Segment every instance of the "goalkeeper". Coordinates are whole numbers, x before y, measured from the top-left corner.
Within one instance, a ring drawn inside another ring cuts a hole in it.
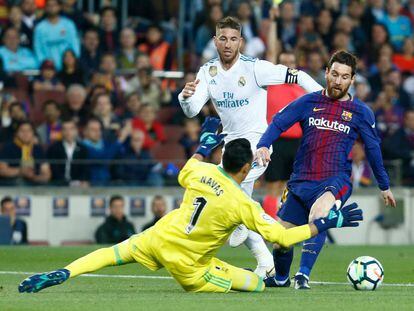
[[[233,140],[227,144],[223,157],[223,167],[201,162],[217,146],[222,142],[224,135],[216,133],[220,123],[219,119],[207,118],[203,125],[199,148],[181,171],[178,178],[180,185],[186,189],[181,206],[164,217],[153,227],[114,246],[100,249],[74,261],[64,268],[47,273],[36,274],[24,280],[18,287],[20,292],[37,292],[47,287],[60,284],[70,278],[106,267],[138,262],[153,271],[165,267],[172,276],[186,291],[199,292],[227,292],[231,290],[257,292],[263,291],[265,287],[263,280],[254,273],[231,265],[216,258],[216,253],[237,226],[243,224],[260,234],[267,240],[287,248],[330,228],[358,226],[362,218],[362,212],[355,203],[344,207],[340,211],[332,210],[328,217],[317,219],[313,223],[289,229],[285,228],[264,213],[260,205],[244,193],[240,185],[250,170],[253,157],[249,141],[243,138]]]

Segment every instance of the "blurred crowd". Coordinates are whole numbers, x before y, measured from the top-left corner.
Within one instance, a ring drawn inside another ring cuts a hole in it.
[[[413,185],[414,177],[414,0],[323,0],[283,1],[277,8],[268,0],[162,0],[128,1],[128,20],[121,20],[120,7],[110,7],[106,1],[95,1],[101,5],[98,12],[88,12],[76,0],[14,1],[0,0],[0,19],[2,43],[0,53],[1,106],[0,111],[0,185],[7,185],[137,185],[160,186],[174,182],[178,170],[197,145],[201,122],[208,115],[216,113],[210,103],[205,106],[197,119],[185,119],[176,97],[186,82],[194,80],[198,67],[216,55],[214,44],[215,23],[225,15],[237,16],[243,25],[244,54],[276,62],[282,52],[294,54],[297,67],[309,73],[315,80],[324,85],[324,69],[330,54],[337,49],[347,49],[359,57],[359,66],[353,93],[372,107],[377,119],[377,128],[383,140],[383,153],[386,160],[394,164],[403,184]],[[357,143],[351,156],[354,161],[354,185],[359,186],[373,185],[374,181],[362,149]],[[167,79],[159,72],[180,70],[185,73],[181,79]],[[179,25],[180,2],[184,7],[184,23]],[[219,150],[211,161],[219,162]],[[185,49],[177,49],[179,41]]]

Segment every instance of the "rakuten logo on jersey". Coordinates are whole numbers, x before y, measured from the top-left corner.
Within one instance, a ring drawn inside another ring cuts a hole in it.
[[[309,120],[309,126],[314,126],[319,129],[325,130],[329,130],[333,131],[340,132],[347,134],[349,134],[350,130],[350,127],[346,125],[340,123],[336,121],[330,121],[323,118],[316,118],[310,117]]]

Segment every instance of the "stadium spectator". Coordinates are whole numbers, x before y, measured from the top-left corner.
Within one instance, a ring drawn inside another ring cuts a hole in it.
[[[392,61],[398,68],[401,72],[406,72],[409,74],[414,74],[414,39],[412,38],[406,37],[408,38],[405,38],[401,53],[398,53],[394,54]]]
[[[69,19],[60,15],[61,7],[59,0],[47,0],[45,8],[46,18],[44,19],[35,26],[34,33],[34,47],[35,53],[39,62],[43,62],[44,60],[49,59],[53,61],[57,69],[61,71],[62,65],[62,57],[64,52],[69,49],[73,50],[78,57],[80,54],[80,45],[75,24]]]
[[[0,133],[0,138],[1,136],[0,143],[2,143],[7,142],[13,140],[15,132],[20,122],[24,121],[27,119],[27,115],[23,107],[20,103],[15,101],[16,102],[11,102],[8,107],[8,116],[9,120],[7,122],[3,122],[4,118],[3,117],[2,123],[2,127]],[[4,123],[8,123],[7,127]]]
[[[401,0],[386,0],[386,14],[381,21],[387,28],[390,35],[390,40],[393,46],[397,51],[401,51],[405,37],[410,37],[413,33],[412,26],[408,17],[400,14],[402,6],[401,5]]]
[[[138,48],[141,52],[149,55],[152,67],[156,70],[170,70],[172,67],[172,53],[171,48],[169,43],[163,39],[163,29],[157,24],[153,24],[149,26],[146,35],[146,41],[138,46]]]
[[[237,10],[237,16],[239,20],[242,25],[242,35],[244,39],[245,44],[244,53],[249,56],[256,57],[261,57],[265,49],[264,43],[259,36],[259,22],[256,18],[251,4],[247,1],[243,1],[239,3]]]
[[[320,85],[325,86],[325,77],[324,62],[323,62],[321,54],[319,52],[313,51],[308,55],[307,68],[307,72],[314,80],[320,84]]]
[[[51,174],[49,163],[43,161],[45,158],[41,146],[35,143],[35,132],[31,123],[27,121],[23,121],[17,126],[13,141],[6,144],[3,148],[0,154],[0,177],[2,177],[0,181],[3,185],[36,185],[45,184],[50,180]]]
[[[110,95],[106,93],[99,95],[95,97],[93,104],[93,115],[101,121],[103,128],[103,139],[107,141],[112,142],[116,141],[118,132],[121,128],[121,123],[119,117],[113,113],[113,107]]]
[[[120,49],[117,54],[117,61],[119,70],[134,69],[135,67],[135,60],[139,53],[136,47],[136,34],[132,28],[123,28],[120,34]]]
[[[89,112],[88,108],[85,104],[87,95],[86,90],[82,85],[78,84],[73,84],[66,90],[66,102],[63,108],[63,118],[68,119],[74,119],[76,123],[82,126],[86,123],[87,119],[89,116]]]
[[[144,67],[138,70],[138,78],[140,83],[140,87],[139,89],[141,94],[141,98],[143,103],[151,105],[157,111],[161,106],[170,102],[171,100],[171,93],[168,88],[162,88],[162,82],[157,78],[153,77],[153,72],[151,67]]]
[[[83,32],[86,29],[91,26],[91,25],[90,21],[86,18],[84,13],[82,11],[77,8],[77,0],[64,0],[66,1],[62,1],[62,15],[68,18],[73,21],[79,31]]]
[[[410,20],[412,25],[414,25],[414,0],[410,0],[406,1],[405,5],[401,12],[403,15],[407,16]]]
[[[80,60],[79,61],[81,66],[84,70],[88,79],[92,76],[93,73],[99,69],[100,62],[102,54],[100,48],[100,39],[99,34],[97,29],[91,28],[86,30],[83,37]]]
[[[6,196],[2,198],[0,205],[1,205],[1,215],[10,217],[11,224],[12,230],[12,234],[10,244],[17,245],[26,244],[28,243],[27,234],[27,225],[25,221],[16,217],[16,209],[15,204],[13,200],[10,196]]]
[[[104,223],[100,226],[98,228],[95,234],[95,239],[98,244],[112,244],[119,243],[127,239],[131,236],[136,233],[135,229],[133,224],[127,220],[124,211],[125,203],[124,198],[118,195],[113,195],[110,199],[109,207],[110,215],[106,218]]]
[[[195,36],[195,51],[198,55],[202,55],[204,49],[208,43],[215,34],[215,26],[218,21],[223,18],[223,12],[220,4],[216,4],[208,7],[208,17],[206,20],[198,29]]]
[[[351,33],[352,37],[352,42],[355,48],[355,51],[359,54],[363,53],[366,46],[367,34],[362,24],[362,17],[364,13],[364,8],[365,4],[358,0],[349,0],[347,8],[347,14],[349,15],[352,25]]]
[[[125,126],[120,132],[117,142],[111,143],[103,139],[102,128],[102,124],[100,120],[95,118],[90,118],[87,123],[84,132],[84,137],[83,144],[87,147],[88,155],[88,159],[92,161],[89,167],[90,171],[89,181],[93,185],[106,185],[111,181],[110,166],[111,162],[120,151],[124,142],[131,132],[130,126]]]
[[[369,39],[373,41],[374,37],[370,35],[370,30],[372,25],[379,22],[383,19],[385,15],[384,4],[384,0],[369,0],[362,19],[364,27]]]
[[[402,75],[400,71],[396,69],[393,69],[388,72],[386,80],[388,83],[394,86],[394,93],[395,93],[392,97],[393,106],[394,105],[399,106],[405,109],[410,108],[410,104],[411,104],[409,95],[404,89],[402,83]]]
[[[179,143],[184,147],[186,154],[188,160],[191,157],[199,143],[199,139],[200,131],[201,129],[199,120],[196,118],[188,118],[184,119],[184,133],[182,137],[180,138]]]
[[[109,52],[113,53],[117,51],[119,47],[119,32],[117,26],[117,21],[116,10],[114,7],[106,6],[101,9],[100,16],[100,27],[99,34],[100,40],[101,50],[105,52]]]
[[[297,38],[297,24],[295,10],[295,5],[293,1],[282,1],[280,8],[280,19],[278,19],[277,28],[278,32],[277,35],[280,39],[283,47],[287,50],[291,50],[295,47]]]
[[[53,143],[62,139],[62,126],[60,118],[61,116],[61,110],[59,104],[53,100],[49,100],[43,103],[43,114],[45,118],[45,122],[39,126],[36,130],[39,140],[42,145],[49,145]]]
[[[391,135],[401,127],[403,123],[403,108],[399,106],[393,105],[392,100],[396,93],[393,84],[387,84],[384,88],[385,90],[379,93],[375,101],[373,108],[375,112],[375,115],[378,132],[379,132],[381,137],[384,138],[388,137]]]
[[[22,20],[25,26],[33,32],[35,24],[37,19],[36,12],[36,7],[35,0],[22,0],[20,4],[23,13]]]
[[[155,195],[151,203],[151,209],[152,213],[154,216],[153,220],[147,223],[142,227],[142,231],[144,231],[149,228],[155,225],[158,221],[159,220],[167,214],[167,207],[165,199],[160,195]]]
[[[38,64],[34,55],[30,49],[20,46],[20,42],[18,30],[14,28],[7,28],[3,34],[3,43],[4,45],[0,47],[0,55],[2,62],[3,66],[3,70],[7,73],[21,72],[25,70],[38,69]]]
[[[79,142],[77,125],[73,119],[62,120],[62,140],[54,143],[48,148],[47,157],[50,162],[52,175],[51,182],[55,185],[84,186],[88,186],[89,172],[89,163],[84,162],[88,157],[87,150],[85,146]]]
[[[144,132],[140,130],[133,130],[129,139],[125,142],[125,146],[118,155],[117,157],[119,164],[116,165],[115,170],[115,175],[117,179],[131,186],[155,186],[159,187],[163,185],[163,180],[161,171],[162,165],[155,162],[148,150],[143,149],[143,147],[145,136]]]
[[[387,78],[387,74],[392,70],[393,66],[391,59],[391,57],[387,55],[382,55],[380,56],[379,56],[378,60],[375,64],[375,66],[371,66],[371,70],[370,68],[371,73],[368,78],[371,87],[374,94],[378,94],[382,89],[384,84],[385,83]]]
[[[333,20],[331,11],[327,9],[322,9],[316,19],[316,29],[317,31],[320,35],[322,39],[324,44],[327,48],[329,50],[331,50],[331,47],[333,35]]]
[[[9,12],[9,25],[7,26],[14,28],[18,31],[21,46],[31,49],[32,49],[33,30],[28,27],[23,21],[23,15],[22,11],[20,7],[16,5],[10,7]]]
[[[99,84],[105,86],[106,90],[111,92],[111,93],[116,99],[120,95],[121,91],[120,86],[120,79],[116,75],[117,65],[115,56],[111,53],[106,53],[102,55],[100,65],[100,71],[94,74],[91,82],[93,86]]]
[[[123,86],[124,84],[123,90],[125,94],[129,94],[133,92],[135,92],[140,89],[141,83],[140,85],[139,73],[141,69],[150,68],[151,68],[151,64],[149,56],[147,54],[141,53],[136,57],[135,62],[135,66],[136,72],[134,76],[128,80],[124,80],[123,82]]]
[[[132,118],[131,124],[133,129],[138,129],[142,130],[145,134],[145,139],[143,147],[145,149],[151,149],[155,145],[166,141],[166,137],[164,132],[164,128],[162,124],[156,120],[156,115],[154,107],[145,103],[141,108],[139,114],[139,118]]]
[[[54,64],[51,60],[46,60],[42,63],[41,68],[41,73],[39,77],[36,77],[33,83],[33,91],[64,91],[65,87],[58,78]]]
[[[371,25],[370,26],[370,32],[372,40],[369,42],[367,51],[366,55],[368,64],[370,65],[378,60],[379,52],[380,48],[384,45],[389,43],[389,36],[387,28],[382,24],[378,23]]]
[[[72,50],[67,50],[63,55],[63,61],[62,59],[63,69],[59,72],[58,77],[62,84],[67,88],[72,84],[80,84],[85,85],[85,73],[76,57],[76,56]]]
[[[142,101],[141,103],[140,94],[137,92],[133,92],[126,96],[125,100],[125,104],[126,110],[123,114],[122,116],[124,120],[128,120],[139,116],[139,112],[142,106]]]
[[[353,147],[351,152],[352,158],[352,171],[351,178],[354,190],[362,187],[366,187],[373,186],[373,179],[374,177],[372,171],[368,162],[366,156],[362,143],[358,141],[356,141]]]
[[[400,159],[403,161],[402,170],[403,183],[408,186],[414,186],[414,110],[408,109],[404,115],[404,123],[403,127],[399,128],[395,133],[390,136],[383,142],[384,158],[389,159]]]

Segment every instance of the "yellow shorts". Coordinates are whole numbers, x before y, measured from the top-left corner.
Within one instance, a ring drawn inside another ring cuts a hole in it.
[[[186,291],[197,292],[227,292],[231,290],[255,292],[260,292],[264,290],[265,286],[262,279],[252,272],[231,265],[216,258],[212,258],[208,264],[202,266],[186,265],[182,264],[183,260],[171,260],[175,254],[168,253],[161,247],[159,241],[155,241],[155,238],[150,229],[140,234],[132,236],[131,238],[119,244],[114,246],[115,254],[118,259],[119,264],[136,261],[153,271],[165,267],[172,276]]]

